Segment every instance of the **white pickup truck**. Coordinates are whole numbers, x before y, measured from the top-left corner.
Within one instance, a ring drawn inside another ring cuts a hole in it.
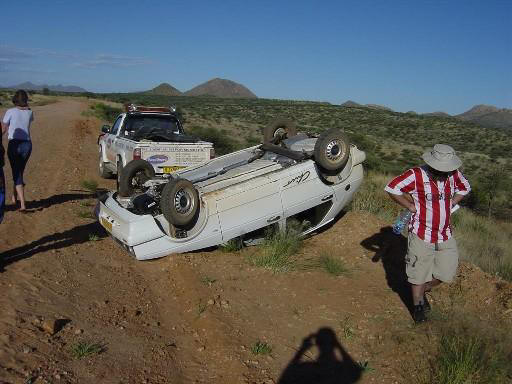
[[[214,149],[212,144],[185,134],[181,123],[174,108],[136,106],[132,104],[126,106],[126,112],[118,116],[112,127],[108,125],[103,126],[98,140],[99,150],[99,173],[102,178],[109,178],[117,175],[118,182],[123,168],[132,160],[141,159],[146,160],[154,169],[155,175],[161,175],[171,173],[183,168],[200,164],[214,157]]]

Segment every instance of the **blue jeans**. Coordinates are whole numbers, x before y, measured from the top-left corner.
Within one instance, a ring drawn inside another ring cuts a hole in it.
[[[0,167],[0,224],[2,221],[4,216],[5,202],[5,179],[3,169],[4,168]]]
[[[32,149],[32,145],[31,141],[27,140],[21,140],[13,139],[8,142],[8,148],[7,152],[11,167],[14,185],[24,185],[23,177],[23,173],[26,165],[30,156]]]

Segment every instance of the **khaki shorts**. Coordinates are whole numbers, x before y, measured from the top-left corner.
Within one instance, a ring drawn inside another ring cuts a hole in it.
[[[456,242],[453,237],[446,241],[436,244],[423,241],[415,233],[409,233],[408,238],[408,251],[405,259],[406,263],[406,272],[409,282],[413,284],[420,285],[430,281],[434,278],[447,283],[451,282],[456,274],[458,263],[458,252]]]

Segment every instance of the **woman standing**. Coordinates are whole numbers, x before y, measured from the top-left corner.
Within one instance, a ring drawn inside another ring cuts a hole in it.
[[[3,169],[4,163],[4,149],[3,144],[2,135],[0,135],[0,223],[3,221],[5,205],[5,181]],[[0,105],[2,104],[1,102]],[[3,129],[2,132],[3,134]]]
[[[22,90],[17,90],[13,97],[12,101],[15,107],[7,110],[2,121],[2,135],[8,130],[8,145],[7,152],[12,171],[14,185],[14,189],[12,199],[13,204],[16,204],[16,198],[20,203],[20,211],[25,213],[26,209],[24,191],[24,183],[23,176],[24,170],[32,150],[32,144],[30,136],[30,127],[31,123],[34,119],[32,110],[28,107],[28,95],[26,91]]]

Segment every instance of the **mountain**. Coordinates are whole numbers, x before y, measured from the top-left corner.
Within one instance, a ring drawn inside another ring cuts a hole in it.
[[[233,81],[219,78],[215,78],[199,85],[184,93],[187,96],[214,96],[224,98],[257,98],[257,96],[244,86]]]
[[[341,104],[342,107],[354,107],[352,108],[361,107],[365,107],[367,108],[380,110],[393,111],[393,110],[387,107],[375,104],[365,104],[365,105],[357,103],[351,100],[349,100]]]
[[[508,109],[504,108],[500,109],[496,107],[488,105],[476,105],[469,110],[461,114],[454,116],[457,118],[465,121],[469,121],[485,127],[494,128],[502,128],[512,130],[512,109]]]
[[[341,104],[342,107],[361,107],[362,105],[355,102],[351,100],[349,100]]]
[[[366,104],[365,106],[369,108],[388,111],[394,111],[391,108],[375,104]]]
[[[169,84],[167,83],[161,83],[161,84],[154,88],[150,90],[145,92],[145,93],[157,95],[170,96],[179,96],[183,95],[183,93]]]
[[[421,114],[425,116],[443,117],[452,117],[448,113],[440,111],[435,111],[437,112],[425,113]]]
[[[25,82],[20,84],[6,87],[12,89],[36,90],[40,91],[47,87],[50,91],[63,92],[75,92],[79,93],[88,91],[80,87],[71,85],[67,86],[60,85],[37,85],[30,82]]]

